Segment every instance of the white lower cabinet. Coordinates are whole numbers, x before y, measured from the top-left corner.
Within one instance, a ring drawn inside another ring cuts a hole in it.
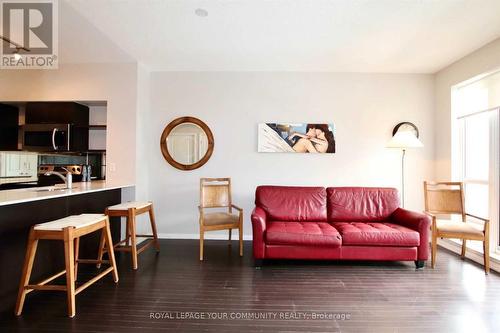
[[[0,184],[3,183],[29,182],[38,180],[37,174],[38,166],[38,156],[36,153],[22,152],[0,152]]]

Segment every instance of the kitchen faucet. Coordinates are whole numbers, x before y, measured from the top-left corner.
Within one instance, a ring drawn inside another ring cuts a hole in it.
[[[62,174],[56,171],[49,171],[44,174],[46,176],[55,175],[59,177],[64,181],[66,190],[67,189],[71,189],[72,187],[72,173],[67,169],[63,167],[62,169],[64,169],[67,173],[66,172],[66,177]]]

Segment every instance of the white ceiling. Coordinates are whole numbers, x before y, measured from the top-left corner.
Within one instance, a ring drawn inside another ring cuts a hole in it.
[[[65,7],[78,13],[133,58],[154,70],[183,71],[314,71],[412,73],[433,73],[500,36],[500,0],[245,0],[66,0],[61,16]],[[194,12],[198,7],[208,10],[208,17],[198,17]],[[77,50],[82,44],[75,41],[71,47]],[[81,54],[74,50],[66,53],[76,55]],[[86,59],[93,62],[91,54]]]
[[[86,19],[77,11],[66,2],[59,1],[59,63],[82,63],[93,62],[97,63],[118,62],[132,62],[136,60],[129,54],[119,47],[106,35]]]

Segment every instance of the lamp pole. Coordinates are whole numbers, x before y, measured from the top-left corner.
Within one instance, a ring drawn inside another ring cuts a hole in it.
[[[402,149],[401,164],[401,204],[404,209],[405,206],[405,174],[404,170],[405,166],[405,159],[406,149],[411,148],[423,147],[422,142],[418,139],[419,135],[418,128],[413,124],[409,122],[403,122],[396,125],[393,130],[393,135],[389,142],[387,143],[386,147],[391,148],[395,148]]]
[[[405,205],[405,197],[404,176],[404,161],[406,149],[404,147],[402,150],[402,169],[401,184],[402,192],[401,196],[402,206],[404,209]]]

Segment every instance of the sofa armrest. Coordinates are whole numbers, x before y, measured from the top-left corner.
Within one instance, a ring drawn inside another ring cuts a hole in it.
[[[253,211],[251,216],[253,236],[253,254],[255,259],[264,259],[265,253],[265,245],[264,240],[266,228],[266,214],[264,210],[259,207],[255,207],[254,211]]]
[[[391,221],[397,224],[419,232],[420,236],[420,244],[418,248],[418,256],[417,260],[427,260],[429,255],[429,235],[431,220],[428,215],[407,210],[402,208],[398,208],[391,216]]]

